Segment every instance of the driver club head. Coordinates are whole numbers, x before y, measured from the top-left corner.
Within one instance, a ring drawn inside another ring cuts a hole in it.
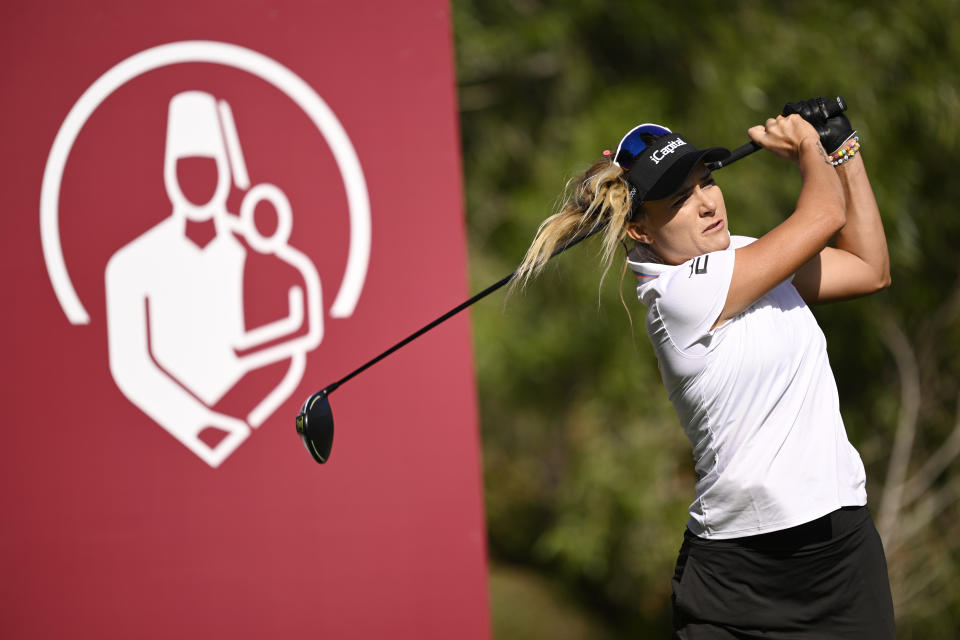
[[[334,425],[332,413],[328,397],[328,391],[324,389],[313,394],[304,403],[296,419],[296,429],[307,450],[316,461],[321,464],[325,463],[329,458],[332,446],[334,431]]]

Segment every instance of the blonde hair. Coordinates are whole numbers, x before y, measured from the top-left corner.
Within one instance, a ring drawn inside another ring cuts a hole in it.
[[[628,186],[624,177],[624,170],[608,156],[591,166],[582,176],[571,179],[566,185],[559,210],[544,221],[540,226],[510,285],[510,291],[524,287],[531,279],[539,274],[553,255],[572,241],[602,227],[601,262],[604,268],[600,284],[607,275],[617,248],[626,239],[631,207]]]

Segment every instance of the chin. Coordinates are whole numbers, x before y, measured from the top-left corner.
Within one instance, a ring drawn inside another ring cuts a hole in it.
[[[728,249],[731,245],[732,240],[728,232],[713,238],[708,242],[702,245],[701,246],[701,253],[708,253],[716,251],[720,251]]]

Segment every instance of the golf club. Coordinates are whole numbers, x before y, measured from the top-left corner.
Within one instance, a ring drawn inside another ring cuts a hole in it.
[[[463,310],[512,281],[516,275],[515,271],[476,294],[338,380],[309,396],[303,404],[296,418],[296,429],[307,450],[317,463],[325,463],[329,458],[333,443],[334,425],[329,395],[343,384],[399,349]],[[706,165],[712,171],[725,167],[759,150],[760,146],[751,141],[731,151],[727,158]],[[835,100],[820,102],[821,116],[825,120],[846,110],[846,104],[839,95]],[[551,254],[551,259],[577,244],[603,230],[604,226],[597,226],[574,238]]]
[[[296,419],[296,429],[309,453],[319,463],[324,463],[329,457],[332,446],[333,434],[333,418],[328,396],[341,385],[394,352],[481,299],[503,287],[517,275],[513,272],[463,302],[343,377],[311,395],[304,403]],[[551,255],[551,259],[567,249],[602,231],[606,227],[598,226],[569,241]]]

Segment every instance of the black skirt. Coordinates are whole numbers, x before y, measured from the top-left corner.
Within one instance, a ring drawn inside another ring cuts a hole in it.
[[[673,578],[674,638],[681,640],[761,638],[766,639],[859,639],[882,640],[894,638],[894,614],[882,543],[866,507],[846,507],[806,524],[777,532],[729,540],[706,540],[686,531]]]

